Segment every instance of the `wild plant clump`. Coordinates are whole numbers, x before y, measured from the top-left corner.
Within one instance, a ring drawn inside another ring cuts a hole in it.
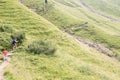
[[[22,44],[25,39],[25,33],[23,32],[15,32],[17,33],[13,33],[11,36],[12,39],[17,39],[18,43],[21,44]]]
[[[54,54],[56,50],[55,45],[53,45],[53,43],[49,41],[41,40],[40,41],[36,41],[29,45],[28,46],[28,51],[35,54],[43,54],[41,53],[49,55],[50,54]]]

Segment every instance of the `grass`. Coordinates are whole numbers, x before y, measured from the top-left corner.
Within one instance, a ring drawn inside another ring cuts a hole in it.
[[[48,7],[49,5],[53,5],[52,7],[48,8],[48,9],[47,13],[44,13],[40,10],[39,9],[42,9],[42,7],[37,4],[38,2],[41,3],[43,2],[41,1],[35,0],[34,3],[29,4],[30,1],[26,0],[24,4],[28,6],[30,8],[35,8],[34,4],[39,6],[38,10],[38,12],[37,13],[47,19],[54,24],[59,28],[62,30],[68,29],[68,31],[74,33],[76,35],[91,41],[99,44],[103,44],[105,46],[109,48],[116,54],[113,55],[118,55],[115,57],[119,58],[120,52],[119,53],[120,44],[119,40],[120,40],[119,36],[120,32],[120,27],[118,22],[115,22],[109,21],[106,19],[92,13],[83,8],[81,8],[80,1],[77,0],[77,1],[70,0],[69,2],[65,0],[64,1],[56,0],[49,1]],[[87,22],[87,28],[81,25]],[[78,28],[78,30],[72,30],[72,28]],[[85,1],[90,3],[90,1],[91,0]],[[95,2],[91,1],[91,3],[94,3],[95,5]],[[74,4],[78,5],[80,5],[76,7]],[[99,5],[100,8],[103,5]],[[110,8],[113,9],[114,9],[114,7]],[[105,9],[107,9],[106,6]],[[96,2],[99,3],[101,2]],[[63,8],[65,9],[60,9]],[[107,4],[106,2],[105,4]],[[75,26],[76,25],[78,26]]]
[[[117,63],[116,62],[115,64],[116,60],[115,61],[109,58],[104,55],[103,55],[99,58],[94,58],[99,55],[97,54],[95,56],[94,53],[89,53],[91,54],[87,55],[88,53],[81,54],[77,55],[73,54],[71,55],[62,50],[63,51],[58,51],[55,56],[37,55],[31,55],[21,52],[18,53],[18,52],[14,54],[12,61],[12,65],[9,65],[8,70],[11,71],[14,76],[15,80],[19,80],[21,79],[25,80],[30,79],[30,80],[35,79],[43,79],[41,80],[48,79],[61,79],[59,80],[68,79],[75,79],[75,80],[79,79],[88,80],[86,79],[101,80],[113,80],[120,79],[112,73],[114,72],[112,71],[118,71],[116,74],[119,74],[119,71],[120,71]],[[102,58],[104,58],[107,60],[102,60]],[[111,76],[115,76],[113,78],[109,77]],[[91,58],[89,55],[91,55],[92,54]],[[61,52],[63,53],[61,56]],[[84,52],[83,50],[82,53]],[[22,62],[22,66],[21,64]],[[26,76],[27,74],[27,78]],[[79,57],[76,57],[77,56]],[[107,63],[109,64],[106,64]],[[113,68],[114,67],[116,68]]]
[[[36,14],[26,7],[18,2],[17,0],[1,0],[0,3],[3,6],[0,6],[0,17],[1,22],[0,24],[7,24],[8,27],[12,27],[12,28],[15,32],[19,31],[23,31],[25,33],[26,37],[26,38],[22,45],[17,48],[14,52],[9,65],[5,68],[5,72],[4,75],[6,78],[6,80],[57,80],[106,80],[119,80],[120,78],[120,69],[119,67],[120,65],[118,61],[103,54],[81,43],[77,40],[75,39],[71,36],[66,33],[61,31],[59,28],[63,29],[61,25],[61,22],[57,22],[57,20],[55,25],[50,22],[49,19],[51,18],[47,18],[49,20],[47,20],[41,16]],[[54,55],[43,55],[45,54],[38,55],[30,54],[25,50],[29,44],[30,44],[35,41],[43,40],[45,40],[43,39],[53,41],[56,46],[57,50]],[[96,23],[90,19],[86,18],[88,17],[81,16],[81,19],[84,19],[83,20],[79,20],[80,17],[76,17],[79,15],[85,15],[82,13],[74,13],[77,15],[73,15],[74,12],[70,13],[66,11],[71,11],[80,12],[79,8],[74,10],[73,8],[66,7],[64,3],[64,6],[60,8],[65,7],[63,11],[63,17],[66,16],[66,17],[67,18],[63,19],[62,18],[58,21],[65,20],[65,25],[64,28],[68,27],[72,27],[68,25],[74,25],[73,23],[80,24],[78,25],[82,24],[87,21],[90,21],[91,25],[92,23]],[[54,2],[57,4],[55,9],[59,11],[59,9],[58,5],[62,6],[62,4]],[[106,35],[110,35],[111,34],[105,33],[104,32],[106,38]],[[94,31],[94,28],[90,28],[92,27],[88,25],[91,30],[93,29]],[[55,15],[59,16],[60,15],[56,14],[57,13],[56,11]],[[13,33],[9,33],[10,36]],[[71,24],[66,25],[68,24],[66,23],[71,23]],[[47,17],[48,14],[46,14],[46,18]],[[75,20],[76,21],[71,21],[71,20]],[[70,19],[69,21],[69,17],[71,17]],[[95,28],[96,29],[95,30],[99,28]],[[103,22],[105,21],[104,19]],[[112,29],[111,30],[114,32]]]
[[[86,3],[93,8],[98,12],[103,13],[101,14],[106,14],[110,16],[117,17],[119,18],[120,16],[119,17],[120,13],[120,9],[118,7],[120,6],[118,4],[120,3],[119,0],[114,1],[110,0],[111,1],[105,0],[102,1],[98,0],[100,1],[96,0],[84,0],[85,4]],[[114,12],[113,10],[114,8]],[[104,7],[103,8],[103,6],[104,6]]]
[[[0,65],[2,63],[3,59],[3,57],[1,53],[0,55]]]

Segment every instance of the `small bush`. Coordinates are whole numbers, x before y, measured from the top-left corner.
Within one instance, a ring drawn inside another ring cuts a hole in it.
[[[13,33],[11,36],[12,39],[17,39],[19,44],[22,44],[25,39],[25,33],[23,32],[15,32],[17,33]]]
[[[49,41],[39,40],[41,41],[36,41],[29,45],[28,46],[28,51],[33,53],[36,54],[42,54],[40,53],[48,54],[54,54],[56,50],[55,46]]]

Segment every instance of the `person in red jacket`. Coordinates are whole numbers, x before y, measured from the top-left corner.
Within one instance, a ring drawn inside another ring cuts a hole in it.
[[[4,61],[8,61],[8,55],[7,57],[8,52],[5,48],[3,52],[4,60]]]

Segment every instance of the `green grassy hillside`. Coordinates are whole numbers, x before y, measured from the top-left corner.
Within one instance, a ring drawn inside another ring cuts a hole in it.
[[[92,23],[97,23],[93,20],[92,20],[85,16],[85,14],[81,13],[79,14],[79,7],[78,9],[72,8],[68,6],[67,7],[62,5],[61,2],[52,1],[57,4],[53,6],[56,6],[55,10],[57,10],[61,12],[59,13],[55,12],[56,14],[50,15],[52,16],[47,17],[48,14],[44,15],[48,20],[39,15],[38,15],[20,3],[16,0],[1,0],[0,3],[0,26],[5,28],[5,30],[2,29],[0,36],[3,37],[1,41],[7,42],[5,43],[9,44],[10,41],[10,34],[22,32],[20,33],[25,33],[26,38],[24,42],[15,50],[11,59],[11,61],[5,69],[5,71],[4,75],[6,79],[7,80],[89,80],[120,80],[120,66],[119,61],[113,58],[111,58],[93,49],[81,43],[73,37],[70,35],[60,30],[60,29],[73,27],[69,25],[78,25],[75,27],[77,27],[85,22],[89,22],[88,28],[96,30],[98,30],[104,33],[105,37],[109,37],[107,39],[111,38],[113,39],[119,40],[120,39],[116,36],[119,36],[119,28],[117,29],[118,31],[114,32],[115,28],[109,28],[113,33],[113,34],[109,32],[110,31],[106,32],[99,27],[97,27],[91,28],[91,24],[93,26],[98,26]],[[56,50],[55,54],[47,55],[41,53],[41,55],[35,54],[30,52],[26,50],[28,45],[32,43],[34,42],[32,41],[40,41],[38,40],[42,40],[46,41],[47,40],[54,44],[56,48]],[[52,15],[57,15],[58,13],[58,17],[60,16],[61,18],[62,19],[58,18],[56,19],[60,20],[55,22],[54,18],[50,18],[54,16]],[[9,45],[6,45],[7,46],[1,45],[1,49],[5,47],[11,48],[10,47]],[[61,6],[62,10],[63,8],[64,7],[65,11],[64,9],[62,12],[58,6]],[[103,22],[107,21],[106,20],[102,20],[102,18],[98,18]],[[80,20],[77,15],[82,15]],[[74,6],[78,6],[77,2],[75,2]],[[61,22],[62,20],[64,25],[62,26],[61,27]],[[68,3],[64,3],[64,5],[69,5]],[[83,31],[86,31],[86,29],[82,28]],[[72,9],[73,13],[69,13]],[[111,23],[110,21],[111,26],[115,23]],[[107,29],[108,26],[106,25],[105,29]],[[54,10],[50,12],[53,14]],[[115,38],[113,38],[113,35],[114,33]],[[76,16],[75,14],[74,16],[74,11],[75,11]],[[88,34],[86,34],[85,39],[87,35],[88,37]],[[65,19],[61,17],[66,17]],[[54,20],[50,22],[49,20]],[[116,23],[115,22],[116,25],[120,23]],[[4,42],[0,42],[2,44]],[[77,32],[74,33],[77,34]],[[7,28],[4,27],[6,26]],[[6,30],[9,29],[8,31]]]
[[[120,4],[119,6],[120,2],[119,0],[83,0],[83,2],[84,2],[91,7],[97,11],[97,12],[108,15],[110,16],[119,18],[120,16],[120,9],[119,8]]]
[[[35,9],[37,13],[47,19],[58,27],[62,30],[68,30],[68,32],[72,32],[71,33],[86,39],[99,44],[102,44],[107,47],[113,51],[115,56],[118,58],[120,58],[120,50],[119,52],[120,44],[120,37],[119,39],[120,33],[120,29],[119,22],[115,22],[108,19],[105,18],[107,17],[101,17],[101,15],[97,15],[96,13],[91,12],[82,6],[80,1],[78,0],[74,1],[74,0],[67,1],[67,0],[60,1],[62,0],[55,0],[49,1],[49,2],[46,8],[47,8],[47,12],[45,13],[42,11],[43,9],[42,3],[43,5],[44,0],[38,1],[40,0],[35,0],[32,4],[31,1],[33,0],[25,0],[24,3],[27,6],[32,9]],[[111,13],[114,8],[114,7],[111,6]],[[87,3],[87,1],[92,3],[93,1],[86,0]],[[116,3],[115,1],[111,1],[112,4],[112,2]],[[97,2],[96,0],[96,3],[100,3],[99,1]],[[85,23],[89,23],[87,24],[85,26]],[[118,9],[118,10],[120,9],[116,8],[114,9]],[[101,6],[102,8],[102,5],[98,5]],[[103,8],[107,9],[106,7]],[[39,5],[40,3],[41,5]]]

